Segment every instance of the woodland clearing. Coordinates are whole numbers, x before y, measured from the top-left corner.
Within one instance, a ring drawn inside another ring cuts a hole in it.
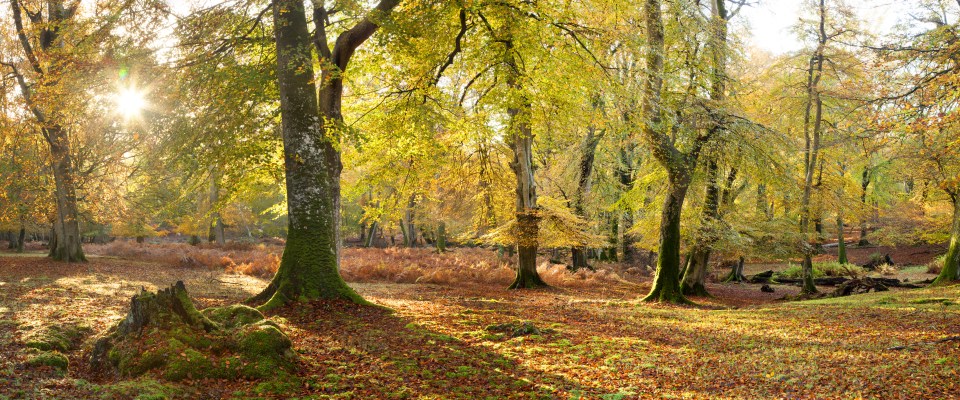
[[[4,342],[0,364],[0,393],[9,398],[218,398],[228,397],[379,398],[904,398],[955,398],[960,391],[955,378],[960,366],[960,341],[932,342],[960,335],[960,288],[953,286],[873,293],[848,297],[798,302],[776,301],[786,293],[796,293],[800,288],[775,284],[776,293],[760,293],[758,284],[708,284],[715,298],[695,298],[698,307],[643,303],[637,299],[650,288],[648,277],[559,280],[544,273],[554,288],[528,291],[508,291],[499,282],[395,283],[384,277],[349,279],[352,286],[367,299],[392,310],[321,301],[283,308],[269,314],[292,339],[298,358],[295,375],[269,380],[189,380],[171,382],[148,375],[132,380],[94,375],[86,365],[93,339],[126,313],[130,297],[143,287],[152,291],[182,279],[199,308],[235,303],[257,293],[266,283],[265,279],[203,266],[183,267],[174,263],[96,256],[84,264],[56,264],[38,254],[3,254],[0,259],[0,338]],[[30,352],[23,342],[45,326],[84,323],[91,329],[66,352],[70,366],[64,375],[49,367],[30,367],[26,362]],[[349,251],[344,266],[361,257],[391,259],[386,250],[366,249]],[[435,262],[455,265],[462,256],[459,250],[439,256]],[[530,335],[504,328],[530,322],[538,330]],[[918,266],[900,270],[915,277],[930,276]],[[767,265],[750,265],[748,274]]]

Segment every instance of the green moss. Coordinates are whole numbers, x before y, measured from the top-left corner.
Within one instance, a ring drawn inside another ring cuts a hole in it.
[[[175,386],[163,384],[155,380],[144,378],[135,380],[122,381],[115,384],[104,386],[102,392],[102,398],[107,399],[125,399],[148,400],[159,400],[172,398],[177,395],[179,391]]]
[[[28,358],[26,362],[27,365],[33,367],[46,366],[51,367],[62,374],[68,370],[69,366],[69,361],[65,355],[57,351],[43,351]]]
[[[374,305],[364,299],[346,284],[339,273],[339,258],[336,252],[337,247],[328,225],[329,221],[316,221],[314,226],[305,226],[300,229],[290,229],[279,268],[268,289],[273,291],[268,299],[257,296],[254,300],[268,300],[257,308],[263,312],[294,302],[308,301],[318,299],[341,299],[364,305]]]
[[[196,350],[188,348],[178,354],[172,355],[164,371],[164,378],[173,381],[177,381],[185,379],[204,378],[227,378],[218,374],[223,370],[215,369],[212,361],[203,354]]]
[[[91,332],[90,328],[84,325],[72,324],[66,324],[62,325],[43,327],[25,338],[25,346],[44,351],[54,351],[67,352],[75,348],[75,344]]]
[[[136,346],[125,343],[119,347],[112,349],[109,355],[110,359],[118,368],[122,376],[138,376],[150,370],[160,368],[166,365],[170,358],[187,350],[188,348],[186,344],[174,338],[170,338],[164,344],[145,350],[139,350]]]
[[[289,338],[273,325],[267,324],[256,324],[245,327],[240,333],[239,343],[241,352],[245,355],[251,358],[261,357],[264,355],[279,354],[283,354],[291,348],[292,344]]]
[[[201,313],[208,318],[226,328],[233,328],[258,322],[265,319],[262,313],[256,309],[242,304],[236,304],[223,307],[213,307],[202,310]]]

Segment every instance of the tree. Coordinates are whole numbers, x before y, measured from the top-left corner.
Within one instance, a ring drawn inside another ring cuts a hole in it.
[[[38,101],[54,94],[64,71],[70,62],[65,48],[61,30],[70,25],[76,11],[76,5],[67,8],[61,0],[50,0],[46,3],[48,11],[45,22],[42,10],[28,15],[39,40],[31,40],[23,20],[23,13],[19,0],[10,0],[11,10],[17,36],[32,79],[14,63],[3,63],[12,69],[29,110],[34,116],[41,132],[49,147],[56,190],[55,195],[57,213],[54,223],[49,256],[57,261],[79,262],[87,261],[82,249],[77,204],[75,175],[69,133],[63,122],[67,117],[61,107],[55,102]],[[53,63],[41,63],[40,59],[52,59]],[[38,43],[40,47],[34,48],[33,43]]]
[[[705,144],[709,142],[715,130],[708,130],[697,133],[686,151],[678,149],[676,142],[668,133],[675,128],[665,116],[667,111],[663,105],[662,94],[665,74],[664,69],[665,39],[660,0],[646,0],[643,7],[646,42],[646,82],[643,89],[642,113],[645,120],[641,131],[646,145],[658,163],[667,173],[667,186],[660,224],[660,238],[656,271],[651,291],[643,300],[682,303],[690,302],[682,294],[680,288],[680,245],[681,239],[680,226],[683,203],[692,180],[695,167]]]
[[[343,75],[354,53],[379,27],[380,21],[398,5],[399,0],[383,0],[357,24],[341,33],[331,50],[327,41],[327,32],[330,22],[326,6],[320,1],[314,3],[315,37],[309,35],[303,2],[299,0],[278,0],[273,3],[274,28],[277,53],[277,76],[281,107],[282,133],[284,145],[288,218],[288,238],[278,271],[268,286],[251,300],[259,302],[267,301],[260,307],[270,309],[290,302],[321,298],[343,299],[359,303],[366,303],[356,292],[345,283],[339,273],[340,221],[340,175],[342,168],[339,149],[342,118]],[[321,71],[318,103],[311,48],[316,45]]]
[[[728,45],[727,38],[729,16],[725,0],[712,0],[711,5],[711,17],[709,26],[711,34],[709,49],[711,54],[710,97],[716,107],[722,105],[725,99],[727,76]],[[707,232],[690,252],[684,272],[681,287],[682,294],[704,296],[708,295],[705,285],[712,245],[716,240],[716,236]],[[708,230],[715,230],[720,219],[721,191],[718,175],[720,171],[718,164],[719,152],[707,155],[707,185],[702,219],[702,223]],[[733,166],[726,180],[728,193],[737,175],[737,168]],[[708,129],[713,130],[715,136],[726,127],[718,123]]]

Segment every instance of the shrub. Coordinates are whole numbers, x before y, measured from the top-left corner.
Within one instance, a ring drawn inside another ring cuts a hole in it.
[[[885,276],[890,276],[895,275],[899,272],[899,268],[893,265],[885,263],[876,267],[875,271]]]

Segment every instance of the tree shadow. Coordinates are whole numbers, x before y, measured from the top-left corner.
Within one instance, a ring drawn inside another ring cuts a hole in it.
[[[457,338],[380,307],[359,306],[341,301],[318,301],[297,304],[278,310],[277,315],[283,318],[302,360],[298,376],[305,380],[300,394],[340,393],[351,392],[361,397],[380,398],[435,395],[441,398],[496,398],[515,397],[556,398],[556,393],[595,392],[599,390],[554,374],[524,367],[514,355],[499,354],[469,338]],[[295,395],[285,392],[285,396]]]

